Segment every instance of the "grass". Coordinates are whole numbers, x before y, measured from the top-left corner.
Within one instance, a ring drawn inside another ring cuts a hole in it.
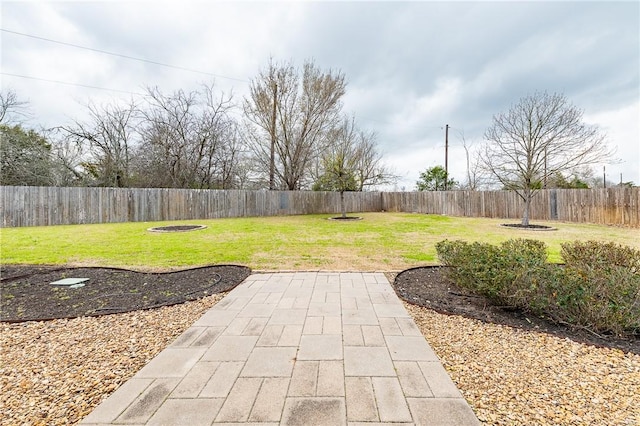
[[[459,239],[497,243],[512,238],[530,238],[542,240],[549,246],[549,261],[559,261],[560,244],[565,241],[582,240],[612,241],[640,249],[640,230],[587,224],[536,222],[554,226],[559,230],[548,232],[524,231],[498,227],[505,219],[464,218],[406,213],[364,213],[362,221],[339,222],[326,220],[329,215],[220,219],[210,220],[9,228],[0,228],[1,258],[2,264],[62,264],[125,267],[147,270],[174,268],[226,263],[246,265],[257,270],[399,270],[427,264],[438,264],[434,243],[446,239]],[[151,233],[146,230],[151,227],[194,223],[207,225],[205,230],[181,233]]]

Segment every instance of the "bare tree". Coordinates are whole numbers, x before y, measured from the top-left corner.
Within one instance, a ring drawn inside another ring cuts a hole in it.
[[[355,124],[355,120],[345,118],[340,126],[334,129],[330,133],[331,143],[327,149],[323,152],[321,159],[321,167],[322,173],[313,185],[313,190],[336,191],[340,193],[340,206],[342,217],[346,218],[346,209],[344,201],[344,192],[349,191],[356,191],[359,187],[356,176],[356,172],[358,160],[358,131]]]
[[[147,99],[149,104],[141,113],[143,123],[141,127],[142,143],[136,154],[136,162],[138,173],[138,182],[146,186],[189,188],[233,188],[234,167],[241,147],[236,121],[229,115],[233,107],[232,95],[216,94],[213,84],[203,84],[200,91],[185,92],[181,90],[167,96],[157,88],[149,88]]]
[[[346,85],[344,76],[341,72],[321,71],[311,62],[305,62],[301,74],[290,64],[277,65],[270,61],[269,67],[250,82],[250,94],[243,102],[245,117],[247,142],[255,157],[260,172],[269,176],[270,188],[281,187],[291,190],[299,189],[305,186],[313,159],[321,153],[327,144],[327,133],[337,122]]]
[[[460,186],[461,188],[473,191],[476,191],[486,186],[488,179],[487,173],[480,160],[480,148],[476,147],[474,148],[472,143],[467,143],[464,133],[462,131],[460,135],[465,152],[466,162],[466,182]]]
[[[18,116],[23,118],[28,115],[26,111],[27,106],[27,102],[19,100],[16,93],[12,90],[5,91],[0,91],[0,124],[6,124],[18,121]]]
[[[192,141],[193,116],[196,103],[196,92],[186,93],[181,90],[175,92],[171,95],[165,95],[157,88],[147,88],[147,105],[141,109],[142,124],[140,129],[142,141],[140,146],[136,152],[136,181],[143,186],[162,187],[188,187],[195,173],[195,167],[187,171],[187,164],[189,160],[189,145]]]
[[[87,154],[82,145],[78,143],[76,138],[59,127],[49,130],[47,138],[51,141],[51,158],[53,170],[54,182],[56,186],[83,186],[90,183],[91,178],[87,173],[84,166]]]
[[[582,123],[583,112],[569,103],[563,94],[548,94],[544,92],[524,97],[507,112],[493,116],[493,124],[484,132],[487,143],[481,159],[482,163],[493,176],[507,189],[516,191],[525,204],[522,221],[522,226],[529,226],[530,203],[532,198],[542,186],[546,178],[555,174],[581,166],[602,162],[611,157],[611,152],[607,149],[604,136],[597,127]]]
[[[355,172],[359,191],[363,191],[365,187],[388,184],[393,184],[397,182],[398,178],[382,161],[382,154],[378,151],[377,146],[376,134],[373,132],[367,132],[360,130],[357,135],[356,169]]]
[[[90,155],[82,164],[85,169],[95,180],[99,186],[126,187],[130,186],[131,173],[130,169],[131,158],[136,141],[136,105],[132,100],[128,105],[107,104],[99,106],[92,104],[88,104],[89,117],[86,122],[77,121],[71,126],[62,128],[74,142],[82,147]]]
[[[0,124],[0,185],[33,186],[48,186],[52,184],[50,151],[51,145],[44,136],[33,130],[23,129],[20,125],[10,126]]]
[[[361,131],[357,126],[355,119],[344,117],[340,125],[328,132],[329,144],[322,153],[319,160],[315,165],[313,190],[336,191],[340,193],[340,200],[342,217],[346,217],[344,195],[345,191],[361,191],[367,186],[392,182],[395,177],[387,171],[376,148],[375,134]]]

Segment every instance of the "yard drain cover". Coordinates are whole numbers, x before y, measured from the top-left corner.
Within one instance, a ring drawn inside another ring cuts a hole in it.
[[[78,288],[83,287],[85,282],[86,282],[90,279],[88,278],[67,278],[56,281],[50,283],[51,285],[68,287],[69,288]]]

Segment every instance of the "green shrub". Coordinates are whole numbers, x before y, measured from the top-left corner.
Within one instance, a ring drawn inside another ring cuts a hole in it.
[[[546,245],[540,241],[521,239],[507,241],[498,246],[482,243],[475,243],[469,244],[463,241],[443,241],[436,244],[436,248],[440,261],[447,266],[454,266],[449,271],[451,278],[459,285],[484,295],[498,303],[521,307],[521,299],[527,299],[527,293],[531,291],[537,291],[537,278],[531,274],[538,273],[541,268],[545,268],[546,254]]]
[[[559,274],[559,278],[550,285],[549,291],[554,302],[549,307],[549,315],[572,324],[577,324],[599,332],[611,332],[618,334],[640,331],[640,251],[616,244],[590,241],[562,244],[561,254],[566,263]]]
[[[584,269],[606,269],[611,266],[615,266],[628,268],[630,272],[636,274],[640,273],[640,251],[632,248],[611,242],[603,242],[593,241],[581,242],[578,241],[570,243],[565,243],[561,244],[561,255],[566,264],[578,266]]]
[[[640,331],[640,251],[612,243],[592,242],[575,242],[562,244],[562,257],[567,265],[546,264],[546,247],[541,241],[517,239],[507,241],[498,246],[487,244],[445,240],[436,244],[437,254],[442,264],[453,267],[447,270],[451,278],[459,285],[491,299],[496,303],[520,308],[557,321],[581,326],[596,332],[611,332],[617,334],[636,333]]]

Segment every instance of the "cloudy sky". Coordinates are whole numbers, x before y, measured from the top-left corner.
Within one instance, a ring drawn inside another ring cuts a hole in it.
[[[247,93],[248,83],[272,58],[300,65],[310,58],[322,69],[342,70],[348,82],[343,111],[354,115],[362,128],[375,131],[386,162],[402,177],[397,187],[412,191],[420,171],[435,165],[444,165],[444,125],[450,125],[449,169],[454,178],[464,182],[466,166],[462,135],[471,148],[480,144],[494,114],[504,111],[520,98],[537,91],[560,92],[584,112],[584,121],[601,126],[620,161],[606,165],[607,180],[640,182],[640,2],[620,2],[278,2],[134,2],[19,2],[1,1],[1,89],[10,89],[30,104],[30,126],[53,127],[82,117],[89,101],[100,103],[127,99],[149,86],[158,86],[165,94],[181,88],[187,90],[213,78],[220,90],[233,91],[238,104]],[[167,67],[44,40],[48,39],[174,66]]]

